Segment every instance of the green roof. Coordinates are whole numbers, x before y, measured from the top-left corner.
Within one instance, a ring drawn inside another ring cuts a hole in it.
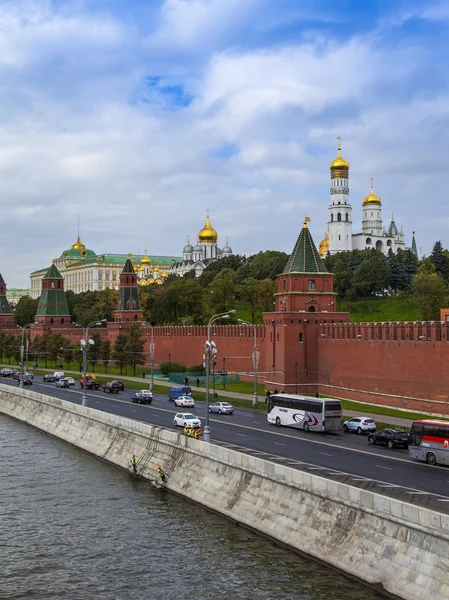
[[[59,271],[55,265],[56,264],[52,264],[50,268],[48,269],[43,278],[44,280],[47,279],[60,279],[62,280],[63,278]]]
[[[302,229],[292,253],[283,272],[286,273],[327,273],[327,270],[318,253],[307,225],[307,221],[305,221]]]
[[[87,248],[71,248],[66,250],[62,253],[60,258],[69,259],[81,259],[91,257],[96,255],[94,251]]]
[[[63,317],[70,317],[64,290],[62,289],[49,289],[42,291],[39,301],[36,316]]]
[[[415,232],[413,232],[412,244],[412,248],[411,249],[412,253],[416,256],[418,256],[417,246],[416,243],[415,236]]]

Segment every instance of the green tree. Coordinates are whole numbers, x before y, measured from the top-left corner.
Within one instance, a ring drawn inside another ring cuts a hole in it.
[[[23,326],[27,324],[34,323],[36,313],[38,307],[39,299],[32,299],[28,296],[24,296],[20,298],[14,311],[14,322],[19,325]]]
[[[1,334],[0,332],[0,363],[4,362],[3,361],[3,357],[5,349],[5,343],[6,335],[3,331]]]
[[[256,313],[260,308],[260,282],[256,279],[251,277],[244,279],[242,283],[237,288],[238,293],[240,298],[243,302],[244,306],[250,311],[251,317],[251,323],[255,324]]]
[[[100,333],[96,332],[91,335],[91,339],[93,340],[94,344],[89,346],[87,358],[91,364],[93,374],[95,371],[95,367],[97,363],[100,359],[102,348],[102,338]]]
[[[411,285],[414,302],[419,309],[423,320],[439,320],[439,311],[443,304],[447,291],[447,287],[442,276],[437,274],[435,265],[429,259],[425,259],[422,263],[412,281]]]
[[[111,344],[109,339],[104,339],[101,345],[101,353],[100,358],[103,362],[105,366],[105,371],[107,374],[108,370],[108,365],[110,361],[111,363]]]
[[[205,288],[210,285],[217,275],[224,269],[229,269],[234,272],[238,271],[246,262],[246,257],[238,255],[223,256],[220,260],[212,261],[204,270],[198,279],[201,286]]]
[[[145,359],[144,348],[145,342],[142,336],[142,327],[138,324],[133,324],[130,329],[130,332],[127,338],[125,349],[128,354],[128,363],[133,369],[133,375],[136,376],[136,366],[145,364]]]
[[[370,254],[364,253],[361,257],[361,261],[354,270],[353,275],[353,288],[357,296],[362,296],[373,295],[385,292],[387,286],[388,276],[388,270],[386,262],[386,258],[382,252],[373,249],[373,250],[364,251]]]
[[[390,247],[387,259],[387,263],[388,275],[387,286],[391,291],[395,292],[406,290],[409,284],[407,274],[404,267],[403,263],[399,261],[395,253],[394,253]]]
[[[444,279],[446,283],[449,282],[449,258],[445,253],[441,241],[437,241],[434,245],[429,260],[435,267],[437,275],[439,275]]]
[[[209,286],[206,292],[208,306],[211,312],[218,313],[225,312],[234,308],[235,300],[235,293],[236,287],[233,278],[229,277],[229,273],[224,274],[228,276],[220,277],[216,277]]]
[[[269,278],[276,281],[277,276],[282,273],[288,260],[288,255],[284,252],[268,250],[249,257],[245,263],[238,269],[235,279],[236,283],[240,283],[245,279],[250,278],[254,278],[258,280]]]
[[[115,340],[113,352],[112,356],[114,361],[118,363],[120,367],[120,374],[124,373],[123,372],[123,368],[128,364],[128,354],[126,349],[127,339],[127,335],[123,334],[119,334]]]
[[[68,343],[66,343],[66,347],[64,348],[64,352],[63,354],[66,365],[67,370],[71,369],[70,368],[71,362],[73,361],[74,357],[74,349],[72,345]]]
[[[275,302],[274,295],[277,290],[277,284],[271,278],[267,278],[259,281],[259,288],[260,302],[261,308],[263,312],[269,312],[273,311],[273,306]]]
[[[17,352],[20,347],[20,341],[18,341],[17,337],[11,334],[7,334],[5,338],[4,343],[4,353],[10,364],[11,364],[11,359],[17,356]]]

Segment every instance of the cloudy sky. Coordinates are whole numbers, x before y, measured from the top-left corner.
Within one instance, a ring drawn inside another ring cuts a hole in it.
[[[1,272],[9,286],[29,286],[29,272],[45,266],[76,240],[78,214],[83,242],[98,253],[140,253],[146,246],[150,254],[180,255],[188,233],[194,240],[208,209],[223,246],[227,235],[235,253],[253,253],[267,248],[291,251],[305,215],[311,217],[311,231],[318,244],[326,229],[329,192],[329,162],[336,156],[336,136],[342,135],[343,155],[351,163],[350,186],[355,234],[361,229],[361,201],[369,191],[369,177],[375,177],[375,192],[382,197],[385,222],[393,212],[410,245],[413,230],[425,254],[438,238],[448,247],[449,45],[449,2],[414,0],[45,0],[0,0],[0,132]]]

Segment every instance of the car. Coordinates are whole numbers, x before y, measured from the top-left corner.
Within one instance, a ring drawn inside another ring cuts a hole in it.
[[[146,403],[151,404],[153,397],[153,395],[151,391],[147,390],[139,390],[141,391],[136,391],[134,395],[132,397],[132,402],[135,403],[142,404]]]
[[[61,378],[56,380],[56,387],[61,388],[69,388],[70,384],[69,383],[68,378]]]
[[[66,377],[65,380],[66,378],[69,382],[70,387],[71,386],[75,386],[75,379],[71,377]]]
[[[34,378],[34,374],[29,372],[24,372],[24,375],[30,377],[32,379]]]
[[[86,389],[92,389],[96,390],[100,389],[101,385],[96,380],[92,379],[87,379],[86,382]],[[84,382],[80,381],[80,387],[83,388],[83,383]]]
[[[19,385],[21,381],[22,383],[22,385],[32,385],[33,382],[31,377],[27,375],[24,374],[23,376],[21,375],[20,374],[18,379]]]
[[[402,429],[394,429],[389,428],[373,433],[369,434],[368,441],[370,445],[381,444],[387,445],[391,449],[397,447],[408,448],[409,442],[409,436],[407,432]]]
[[[201,427],[201,422],[199,418],[191,413],[176,413],[174,419],[174,426],[178,426],[183,427],[187,425],[190,427],[197,428]]]
[[[54,374],[47,374],[43,376],[42,381],[45,382],[55,382],[56,380],[56,376],[55,378]]]
[[[0,376],[5,377],[9,377],[13,374],[13,370],[9,368],[2,368],[0,371]]]
[[[175,397],[174,404],[175,406],[186,407],[194,407],[195,405],[194,399],[190,396],[184,395],[182,395],[176,398]]]
[[[234,410],[234,408],[230,403],[226,402],[215,402],[209,406],[209,412],[211,413],[215,412],[219,414],[233,414]]]
[[[343,430],[346,432],[352,431],[356,431],[360,435],[366,432],[376,432],[376,424],[374,420],[368,417],[355,417],[348,420],[343,423]]]
[[[120,387],[117,382],[113,381],[109,382],[105,383],[107,384],[103,384],[102,388],[103,392],[113,393],[117,393],[120,391]]]
[[[120,391],[123,391],[125,389],[124,386],[123,382],[120,380],[113,380],[111,383],[117,386]]]
[[[56,379],[57,380],[65,377],[65,375],[63,371],[55,371],[54,374],[54,376]]]

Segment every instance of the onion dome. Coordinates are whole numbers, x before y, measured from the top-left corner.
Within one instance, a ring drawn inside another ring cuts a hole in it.
[[[139,273],[140,272],[144,272],[144,270],[145,270],[143,266],[141,266],[137,269]]]
[[[341,138],[338,136],[338,150],[337,157],[330,163],[331,179],[340,178],[344,179],[348,179],[349,171],[349,163],[341,155],[341,146],[340,142]]]
[[[371,178],[371,185],[370,194],[364,198],[363,202],[363,206],[370,205],[381,205],[381,201],[380,197],[376,196],[374,193],[373,182],[373,178]]]
[[[226,244],[222,251],[223,254],[227,255],[232,254],[232,250],[228,244],[228,238],[226,238]]]
[[[146,280],[142,279],[141,279],[138,284],[140,286],[146,286],[147,284]]]
[[[319,254],[321,258],[325,257],[327,254],[329,250],[329,235],[327,231],[324,238],[320,243],[319,248]]]
[[[147,251],[145,248],[145,254],[141,260],[140,261],[140,265],[143,266],[150,266],[151,264],[151,260],[147,255]]]
[[[154,266],[153,268],[153,272],[157,273],[159,272],[159,268],[158,266]]]
[[[198,237],[201,242],[211,242],[216,243],[218,239],[218,234],[216,230],[212,227],[210,221],[209,216],[207,216],[205,226],[199,231]]]
[[[183,253],[186,254],[192,253],[193,249],[192,245],[190,243],[190,237],[188,237],[188,242],[186,246],[184,246]]]
[[[217,248],[217,257],[221,257],[223,253],[221,249],[218,246]]]
[[[196,245],[193,248],[193,252],[203,252],[203,249],[201,245],[199,244],[199,240],[198,240]]]
[[[61,258],[72,260],[80,259],[89,257],[96,256],[95,252],[91,250],[86,248],[86,247],[81,241],[78,235],[76,242],[69,248],[71,249],[66,250],[61,254]]]
[[[146,285],[152,285],[154,282],[155,281],[151,278],[150,278],[146,281]]]
[[[164,279],[168,277],[168,274],[165,272],[164,271],[161,275]]]
[[[160,279],[156,279],[154,283],[156,283],[158,285],[162,285],[162,280]]]

